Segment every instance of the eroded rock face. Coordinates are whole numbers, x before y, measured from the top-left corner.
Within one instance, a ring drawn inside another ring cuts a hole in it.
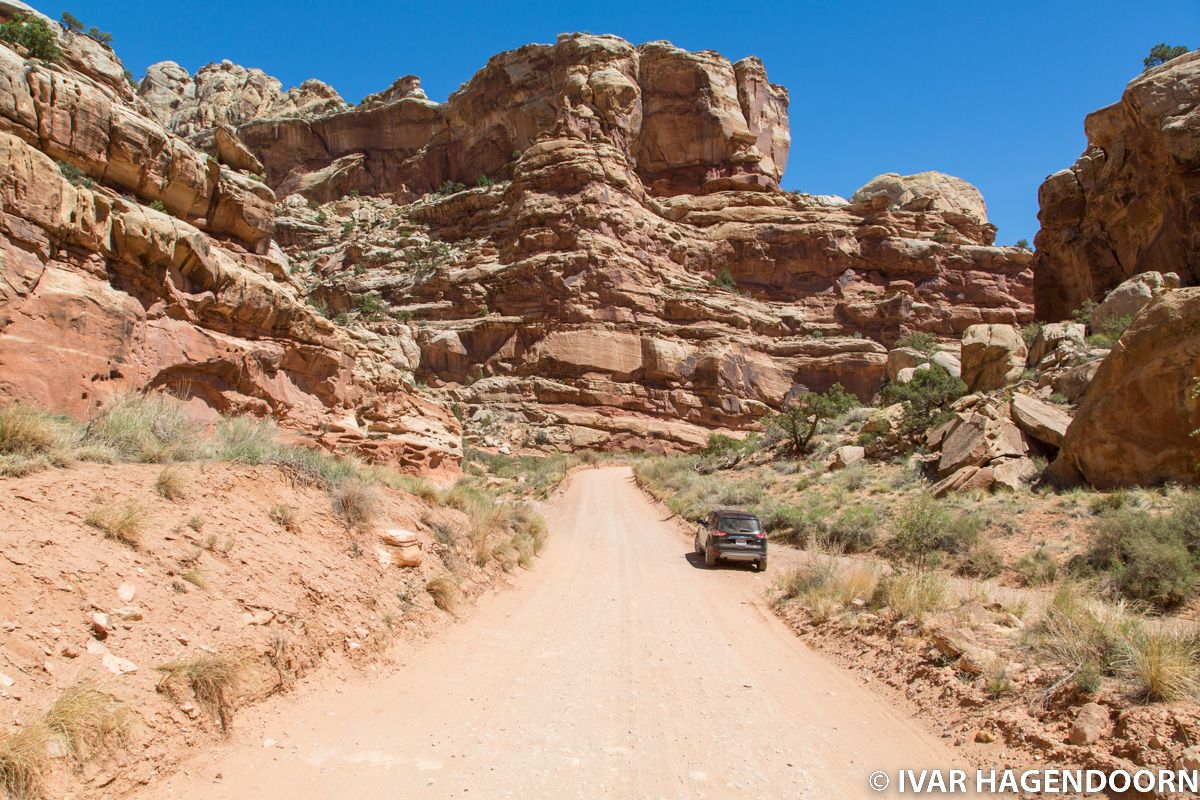
[[[1200,52],[1191,52],[1132,80],[1118,103],[1090,114],[1084,123],[1089,145],[1073,166],[1049,176],[1039,191],[1041,229],[1036,237],[1035,292],[1039,319],[1062,320],[1087,299],[1098,300],[1127,278],[1145,272],[1177,273],[1186,286],[1200,281]]]
[[[190,81],[170,62],[153,67],[141,95],[176,132],[193,137],[219,123],[240,125],[240,135],[266,165],[268,182],[283,195],[296,191],[323,202],[354,190],[367,194],[392,194],[411,200],[452,180],[472,185],[481,178],[500,179],[512,176],[515,158],[543,136],[563,126],[582,138],[599,137],[627,155],[648,190],[658,194],[698,193],[732,189],[775,189],[786,166],[789,144],[786,89],[769,83],[762,63],[752,57],[734,64],[712,51],[691,53],[661,41],[636,47],[617,37],[565,33],[552,45],[530,45],[497,55],[445,103],[428,101],[416,76],[408,76],[351,110],[326,86],[313,81],[284,93],[276,79],[226,63],[206,67]],[[335,185],[321,179],[334,163],[356,154],[363,159],[348,175],[344,162]]]
[[[906,176],[895,173],[886,173],[871,180],[852,195],[851,202],[862,202],[878,196],[884,196],[897,206],[912,210],[936,210],[970,215],[983,224],[987,222],[986,206],[982,195],[976,187],[959,178],[934,171],[929,171]]]
[[[1065,435],[1059,456],[1051,467],[1052,477],[1069,483],[1084,480],[1098,488],[1153,484],[1170,480],[1191,485],[1197,482],[1200,446],[1192,433],[1200,427],[1200,399],[1196,394],[1196,376],[1200,374],[1200,288],[1185,288],[1161,294],[1143,309],[1096,372]]]
[[[0,44],[0,399],[21,398],[81,416],[116,392],[162,387],[226,413],[272,414],[291,426],[315,433],[350,418],[356,430],[336,436],[349,446],[359,445],[415,470],[455,466],[459,457],[458,425],[444,409],[414,396],[405,384],[364,379],[374,354],[308,308],[287,273],[287,258],[273,241],[276,198],[270,188],[246,175],[224,167],[141,113],[118,60],[86,37],[62,33],[64,56],[58,64],[33,61]],[[391,429],[374,435],[371,414],[387,408]]]

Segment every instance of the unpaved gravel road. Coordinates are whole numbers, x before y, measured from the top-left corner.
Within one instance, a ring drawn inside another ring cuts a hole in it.
[[[762,591],[782,565],[778,557],[766,575],[738,566],[707,571],[690,553],[691,543],[637,488],[627,467],[579,471],[546,511],[552,534],[546,553],[515,588],[494,596],[385,677],[320,687],[241,718],[232,740],[185,763],[185,772],[149,788],[145,797],[197,800],[406,800],[410,798],[857,798],[880,797],[866,786],[871,771],[961,766],[961,755],[889,706],[888,702],[805,646],[763,605]]]

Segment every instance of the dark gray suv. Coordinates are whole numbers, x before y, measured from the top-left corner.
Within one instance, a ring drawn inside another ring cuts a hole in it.
[[[699,520],[694,544],[696,554],[704,556],[706,566],[713,567],[721,560],[752,562],[758,572],[766,571],[767,563],[767,539],[759,520],[753,514],[732,510],[717,510]]]

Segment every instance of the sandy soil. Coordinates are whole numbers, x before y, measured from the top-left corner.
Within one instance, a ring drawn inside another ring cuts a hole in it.
[[[866,787],[873,769],[964,766],[963,757],[798,640],[765,606],[762,592],[773,576],[741,567],[705,570],[674,523],[638,490],[627,467],[611,467],[577,473],[545,511],[553,535],[538,568],[418,652],[401,668],[383,677],[313,687],[301,697],[279,698],[245,714],[229,741],[191,760],[173,778],[150,787],[140,797],[233,800],[269,798],[551,797],[678,798],[852,798],[880,796]]]

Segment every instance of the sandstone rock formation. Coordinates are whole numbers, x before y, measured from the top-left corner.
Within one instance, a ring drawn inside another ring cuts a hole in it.
[[[1087,299],[1097,300],[1127,278],[1145,272],[1177,273],[1185,285],[1200,281],[1200,69],[1200,52],[1192,52],[1144,73],[1131,81],[1119,102],[1089,115],[1085,123],[1088,147],[1072,167],[1049,176],[1039,191],[1041,229],[1036,238],[1035,292],[1038,318],[1060,321]]]
[[[1156,296],[1168,290],[1179,287],[1179,277],[1172,272],[1164,276],[1156,271],[1137,275],[1124,281],[1106,295],[1103,300],[1093,311],[1090,322],[1095,329],[1102,330],[1121,323],[1131,321],[1136,314]]]
[[[218,164],[140,112],[119,60],[89,37],[62,32],[63,59],[55,63],[25,59],[13,49],[0,45],[0,398],[22,398],[81,416],[115,392],[157,387],[195,398],[219,412],[271,414],[294,426],[367,447],[373,454],[415,469],[454,465],[460,453],[457,424],[446,411],[412,394],[399,373],[367,376],[373,354],[309,308],[288,276],[288,261],[273,241],[276,196],[266,185]],[[387,431],[372,428],[373,415],[387,417]],[[0,16],[21,10],[12,3],[0,7]]]
[[[968,328],[963,335],[961,352],[962,378],[969,391],[989,391],[1001,388],[1020,377],[1026,362],[1027,350],[1020,332],[1011,325],[979,324]]]
[[[1065,435],[1059,456],[1050,469],[1055,479],[1068,482],[1085,480],[1098,489],[1170,481],[1196,483],[1200,446],[1193,432],[1200,428],[1200,400],[1196,393],[1196,379],[1200,372],[1200,288],[1184,288],[1160,295],[1141,311],[1108,357],[1101,363]]]
[[[495,446],[696,448],[713,429],[750,429],[790,394],[841,384],[866,401],[886,376],[888,346],[915,330],[955,339],[972,324],[1016,325],[1032,319],[1031,254],[997,246],[977,190],[936,172],[899,179],[900,193],[866,188],[851,202],[778,190],[788,153],[787,96],[754,57],[733,63],[712,52],[690,53],[663,42],[634,46],[616,37],[573,34],[497,55],[445,103],[432,102],[409,75],[350,109],[331,88],[314,80],[285,92],[273,77],[223,61],[190,75],[169,61],[151,68],[135,99],[124,80],[109,92],[50,65],[29,67],[38,81],[75,81],[54,92],[30,90],[19,56],[8,54],[9,131],[20,143],[81,169],[93,186],[61,190],[65,203],[84,204],[125,191],[91,217],[54,201],[45,217],[83,219],[53,228],[42,264],[69,243],[63,271],[86,273],[115,292],[86,316],[104,335],[88,334],[86,369],[67,358],[38,396],[68,395],[76,413],[94,401],[98,386],[189,385],[217,408],[277,413],[383,458],[397,440],[452,454],[457,426],[438,405],[451,405]],[[144,325],[163,336],[111,366],[121,333]],[[56,329],[33,303],[33,321],[9,322],[11,333],[48,339]],[[23,301],[49,288],[31,265],[8,282]],[[60,119],[78,116],[69,138],[35,119]],[[418,397],[409,388],[414,379],[429,385]],[[68,107],[30,110],[45,102]]]

